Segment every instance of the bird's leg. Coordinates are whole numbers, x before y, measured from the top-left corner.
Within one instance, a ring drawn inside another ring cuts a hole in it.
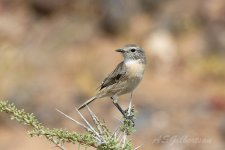
[[[132,115],[126,110],[124,111],[120,106],[118,103],[118,97],[116,96],[112,96],[111,99],[113,100],[113,104],[117,107],[120,112],[121,112],[125,119],[124,121],[127,122],[125,121],[129,121],[129,125],[130,123],[133,128],[135,124],[134,121],[134,117],[133,113]],[[131,109],[130,111],[132,111]]]
[[[126,115],[127,113],[127,116],[130,116],[131,114],[132,108],[133,110],[132,102],[132,98],[133,92],[131,92],[130,95],[130,100],[129,107],[124,111]]]
[[[118,97],[116,96],[112,96],[111,98],[113,101],[113,103],[122,114],[126,119],[126,115],[124,111],[118,103]]]
[[[124,111],[126,115],[127,114],[129,117],[131,114],[131,112],[133,108],[132,103],[132,91],[130,94],[130,100],[129,107]]]

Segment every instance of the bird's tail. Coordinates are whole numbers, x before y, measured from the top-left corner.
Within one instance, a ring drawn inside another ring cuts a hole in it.
[[[81,105],[78,109],[79,110],[80,110],[85,107],[97,98],[96,96],[95,96],[91,98]]]

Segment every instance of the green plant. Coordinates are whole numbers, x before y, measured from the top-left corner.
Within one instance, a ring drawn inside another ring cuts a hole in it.
[[[62,145],[65,143],[71,143],[73,144],[78,143],[85,146],[89,147],[93,147],[99,150],[132,150],[131,142],[128,140],[127,136],[133,132],[133,127],[134,125],[132,121],[128,119],[124,119],[123,124],[115,132],[111,132],[107,127],[104,122],[101,122],[95,114],[91,110],[89,107],[87,107],[90,115],[93,121],[92,126],[78,110],[76,110],[80,117],[83,119],[84,123],[79,122],[67,115],[62,112],[63,111],[57,110],[57,111],[78,125],[83,127],[87,132],[83,134],[68,131],[65,129],[50,129],[42,125],[34,115],[33,113],[27,113],[22,109],[18,109],[15,104],[4,101],[0,101],[0,112],[4,112],[10,114],[12,120],[16,120],[20,123],[31,127],[32,130],[27,133],[32,136],[30,137],[37,136],[44,136],[48,140],[52,142],[59,148],[63,150],[67,149]],[[128,111],[129,115],[134,117],[133,112],[133,108],[130,103]]]

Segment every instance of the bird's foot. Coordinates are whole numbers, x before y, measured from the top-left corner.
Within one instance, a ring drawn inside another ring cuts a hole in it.
[[[128,135],[132,134],[134,131],[135,122],[133,121],[135,120],[134,109],[132,108],[133,109],[128,109],[124,111],[123,112],[124,119],[123,120],[123,124],[120,129],[121,129],[121,131],[126,133]]]
[[[124,116],[125,120],[130,122],[130,126],[131,124],[133,128],[135,125],[135,121],[134,123],[135,117],[134,107],[130,107],[132,108],[129,107],[128,109],[125,110],[123,114],[124,114]]]

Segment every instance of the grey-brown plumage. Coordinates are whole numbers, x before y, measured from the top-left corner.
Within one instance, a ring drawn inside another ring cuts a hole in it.
[[[145,67],[146,61],[145,55],[143,49],[133,44],[129,44],[120,49],[115,50],[118,52],[121,52],[124,58],[124,62],[123,60],[120,64],[119,63],[113,72],[109,74],[107,78],[104,79],[99,89],[99,90],[95,96],[88,100],[83,104],[79,107],[79,110],[83,108],[94,100],[105,97],[110,97],[113,99],[113,103],[118,107],[121,107],[117,104],[118,96],[128,93],[132,93],[133,91],[137,86],[141,80],[143,76]],[[117,108],[121,111],[123,110],[119,108]]]

